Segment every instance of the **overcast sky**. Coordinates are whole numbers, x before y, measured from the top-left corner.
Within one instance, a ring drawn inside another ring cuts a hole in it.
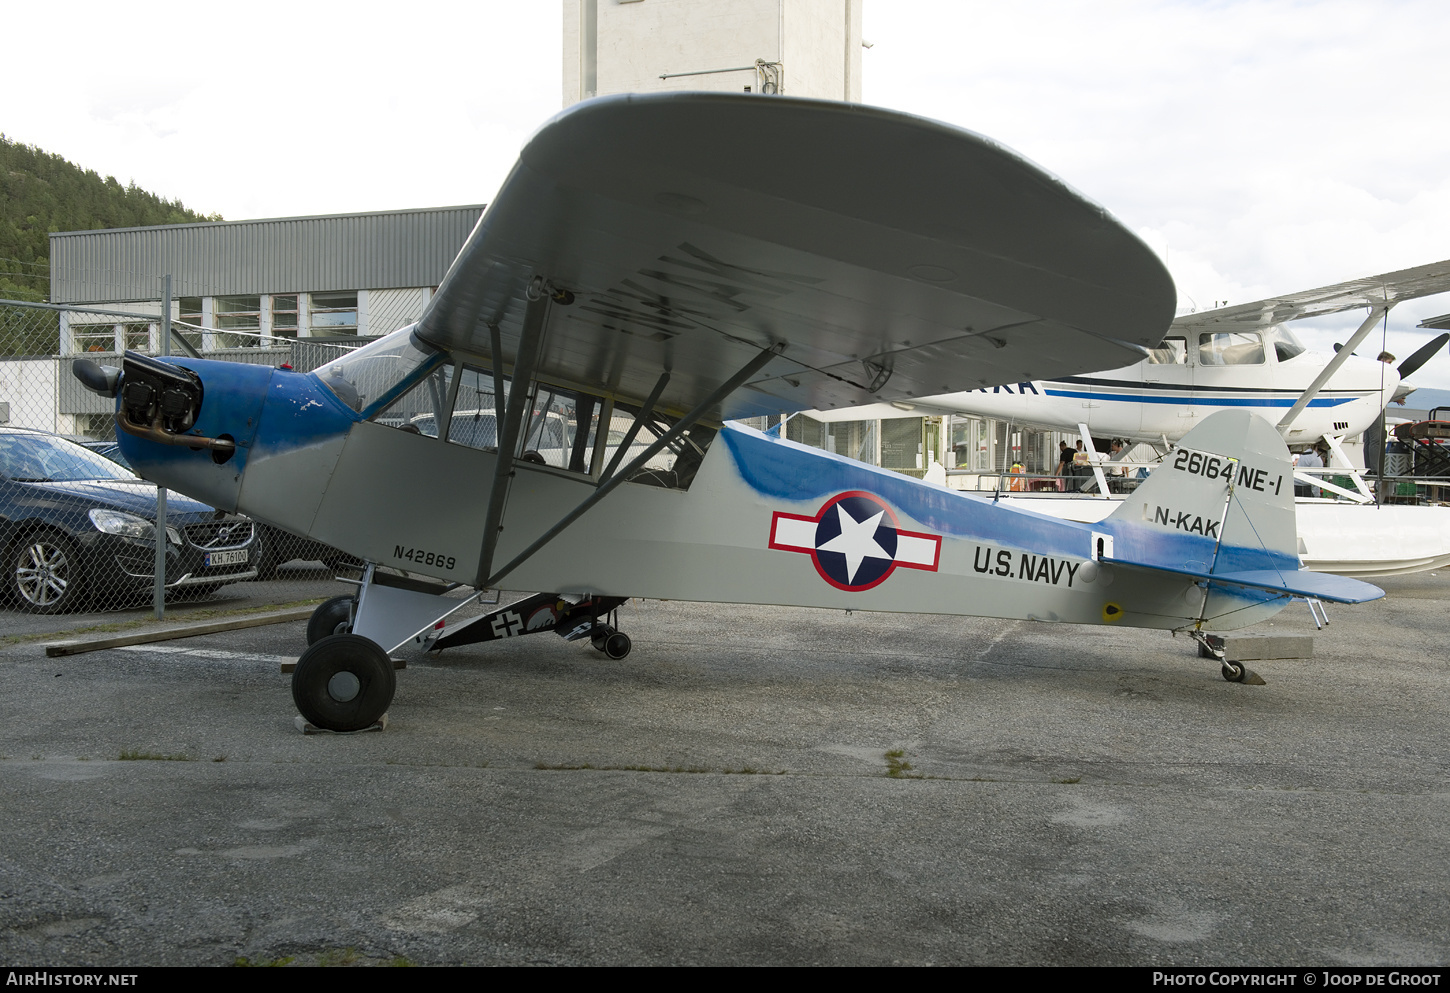
[[[1109,208],[1159,252],[1176,278],[1181,310],[1233,303],[1450,258],[1450,151],[1443,44],[1450,35],[1450,4],[1426,2],[1250,2],[865,0],[864,101],[944,120],[1002,141]],[[142,2],[6,10],[9,47],[0,108],[0,132],[204,211],[234,219],[488,202],[529,134],[562,106],[561,4],[556,0],[478,0],[464,5],[423,0],[385,6],[254,3],[238,6]],[[1404,304],[1390,313],[1388,347],[1402,357],[1429,335],[1412,328],[1423,317],[1450,312],[1450,295]],[[1358,313],[1295,328],[1317,348],[1344,337],[1360,321]],[[1422,386],[1450,387],[1450,358],[1443,354],[1414,378]]]

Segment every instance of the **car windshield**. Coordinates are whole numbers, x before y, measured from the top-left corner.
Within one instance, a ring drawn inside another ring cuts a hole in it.
[[[418,338],[410,327],[401,329],[317,368],[316,375],[343,403],[367,416],[389,403],[443,360],[444,356]]]
[[[67,482],[87,480],[136,480],[135,475],[116,463],[79,445],[58,437],[39,434],[7,434],[0,434],[0,473],[16,482]]]

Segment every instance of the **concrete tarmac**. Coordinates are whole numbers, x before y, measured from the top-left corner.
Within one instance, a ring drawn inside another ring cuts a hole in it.
[[[1386,601],[1330,609],[1331,627],[1319,633],[1300,603],[1255,633],[1316,634],[1313,660],[1253,663],[1267,686],[1229,685],[1188,640],[1163,633],[964,618],[631,601],[620,616],[635,651],[621,663],[548,634],[408,659],[384,733],[302,736],[280,667],[305,647],[302,623],[53,660],[35,643],[0,650],[0,963],[44,965],[292,963],[787,964],[1426,965],[1450,962],[1449,575],[1385,578]]]

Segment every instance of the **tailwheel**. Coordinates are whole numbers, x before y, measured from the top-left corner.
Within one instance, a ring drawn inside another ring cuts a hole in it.
[[[591,644],[596,650],[600,651],[612,660],[620,660],[624,658],[631,652],[632,642],[629,636],[610,625],[598,625],[591,635]]]
[[[628,655],[632,647],[631,639],[623,632],[616,631],[605,639],[603,649],[606,656],[612,660],[621,660]]]
[[[1221,662],[1221,672],[1224,679],[1231,682],[1243,682],[1248,671],[1242,663],[1225,660]]]
[[[317,606],[307,624],[307,642],[311,646],[329,635],[351,633],[352,619],[356,601],[352,595],[342,595],[330,599]]]
[[[326,636],[309,647],[301,656],[293,673],[292,688],[294,701],[303,718],[317,727],[334,731],[358,731],[371,727],[383,717],[395,693],[396,677],[392,660],[377,644],[362,636],[344,633]]]

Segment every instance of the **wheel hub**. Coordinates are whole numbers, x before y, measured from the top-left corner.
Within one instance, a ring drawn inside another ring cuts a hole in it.
[[[64,594],[67,586],[65,559],[61,549],[38,543],[27,548],[28,564],[17,564],[16,580],[22,594],[28,601],[41,606],[47,606],[59,600]]]
[[[344,670],[338,672],[331,677],[328,683],[328,693],[335,700],[339,702],[347,702],[356,698],[361,690],[361,682],[355,674],[349,671]]]

